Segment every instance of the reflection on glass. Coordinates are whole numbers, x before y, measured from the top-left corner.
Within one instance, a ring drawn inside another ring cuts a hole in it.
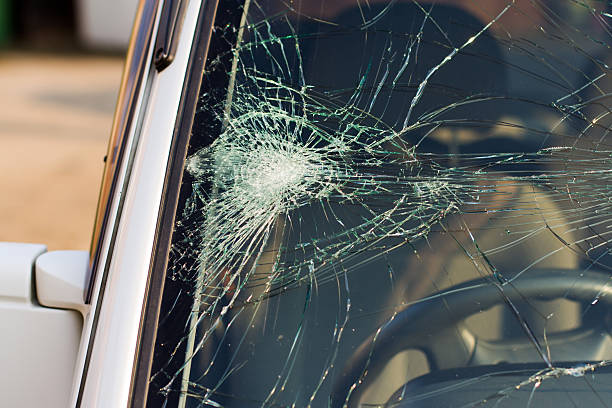
[[[604,2],[503,0],[491,1],[251,1],[237,8],[221,1],[218,16],[237,13],[232,24],[217,23],[194,128],[181,207],[167,274],[176,291],[165,297],[158,343],[150,393],[188,407],[317,407],[612,406],[610,311],[612,300],[610,276],[610,175],[612,160],[608,139],[610,108],[609,90],[610,20]]]

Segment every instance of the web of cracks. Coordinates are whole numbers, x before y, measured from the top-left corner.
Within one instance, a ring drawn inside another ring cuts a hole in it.
[[[438,276],[415,276],[437,290],[415,290],[409,298],[394,295],[405,280],[392,261],[400,253],[426,263],[424,252],[436,251],[441,239],[455,244],[481,284],[492,287],[545,367],[464,406],[504,406],[517,391],[529,390],[526,405],[533,405],[541,383],[566,376],[586,378],[611,362],[601,358],[564,368],[555,363],[546,337],[533,328],[510,293],[518,281],[561,253],[568,253],[582,269],[609,272],[612,148],[608,143],[607,66],[601,50],[609,50],[608,14],[584,2],[566,2],[597,23],[599,37],[569,24],[547,2],[508,2],[500,6],[486,23],[477,24],[473,18],[448,20],[449,6],[395,2],[379,6],[357,2],[361,20],[324,19],[305,15],[297,8],[271,15],[264,5],[253,1],[238,46],[232,48],[232,68],[214,62],[208,70],[230,70],[230,87],[225,103],[209,106],[203,94],[201,109],[213,112],[223,129],[213,143],[189,157],[186,170],[194,180],[171,252],[170,278],[184,283],[195,302],[180,346],[189,349],[179,372],[160,371],[152,376],[168,378],[162,392],[179,391],[200,406],[319,406],[326,398],[349,353],[342,352],[351,321],[385,315],[366,344],[368,360],[357,378],[351,378],[340,406],[348,403],[355,390],[368,381],[368,369],[384,331],[405,309],[454,293],[465,280],[446,270],[454,284],[442,285]],[[257,397],[225,387],[251,363],[241,350],[257,350],[252,337],[267,330],[276,333],[284,296],[300,311],[289,314],[296,323],[280,335],[289,339],[277,358],[283,360]],[[347,77],[356,68],[358,75],[349,87],[319,83],[318,68],[332,77],[324,61],[317,62],[312,44],[358,32],[364,51],[375,57],[349,62],[354,68],[341,68]],[[315,331],[311,309],[330,315],[333,321],[316,379],[299,395],[289,396],[309,331]],[[489,63],[546,90],[538,98],[507,88],[492,87],[466,92],[470,84],[461,84],[466,57],[471,64]],[[371,294],[390,300],[373,303],[371,309],[354,307],[356,285],[369,285],[359,270],[383,263],[387,270],[367,279],[389,279],[389,291]],[[458,148],[457,138],[477,139],[496,132],[511,140],[528,139],[537,141],[504,152],[504,148],[472,152]],[[552,243],[511,272],[498,259],[546,236]],[[511,33],[509,15],[541,15],[524,37]],[[512,120],[495,113],[515,105],[549,120],[544,126],[532,119]],[[396,31],[392,15],[409,9],[414,15],[409,31]],[[315,298],[336,295],[333,309],[321,312]],[[603,407],[612,405],[609,395],[589,387]],[[605,278],[600,291],[586,300],[594,306],[607,291]],[[492,42],[507,53],[477,45]],[[489,231],[501,238],[482,243]],[[457,31],[447,24],[459,25],[461,34],[451,37]],[[443,81],[455,69],[454,82]],[[400,406],[405,397],[384,406]]]

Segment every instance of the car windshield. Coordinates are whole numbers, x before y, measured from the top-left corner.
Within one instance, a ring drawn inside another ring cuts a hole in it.
[[[404,1],[358,0],[249,0],[219,2],[193,128],[169,259],[149,392],[150,401],[192,407],[543,407],[612,406],[612,341],[609,330],[612,301],[610,241],[612,148],[609,143],[610,109],[611,20],[606,2],[576,0]]]

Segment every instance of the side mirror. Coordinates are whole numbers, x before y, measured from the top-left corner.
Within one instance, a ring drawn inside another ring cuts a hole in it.
[[[90,307],[84,303],[84,294],[89,264],[89,253],[85,251],[55,251],[45,253],[37,258],[35,268],[36,292],[38,300],[41,305],[53,308],[69,309],[79,311],[84,317]]]

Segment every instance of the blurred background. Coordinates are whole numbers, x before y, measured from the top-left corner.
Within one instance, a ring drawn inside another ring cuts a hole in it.
[[[0,0],[0,241],[45,243],[51,249],[89,249],[105,154],[131,28],[138,0]]]

